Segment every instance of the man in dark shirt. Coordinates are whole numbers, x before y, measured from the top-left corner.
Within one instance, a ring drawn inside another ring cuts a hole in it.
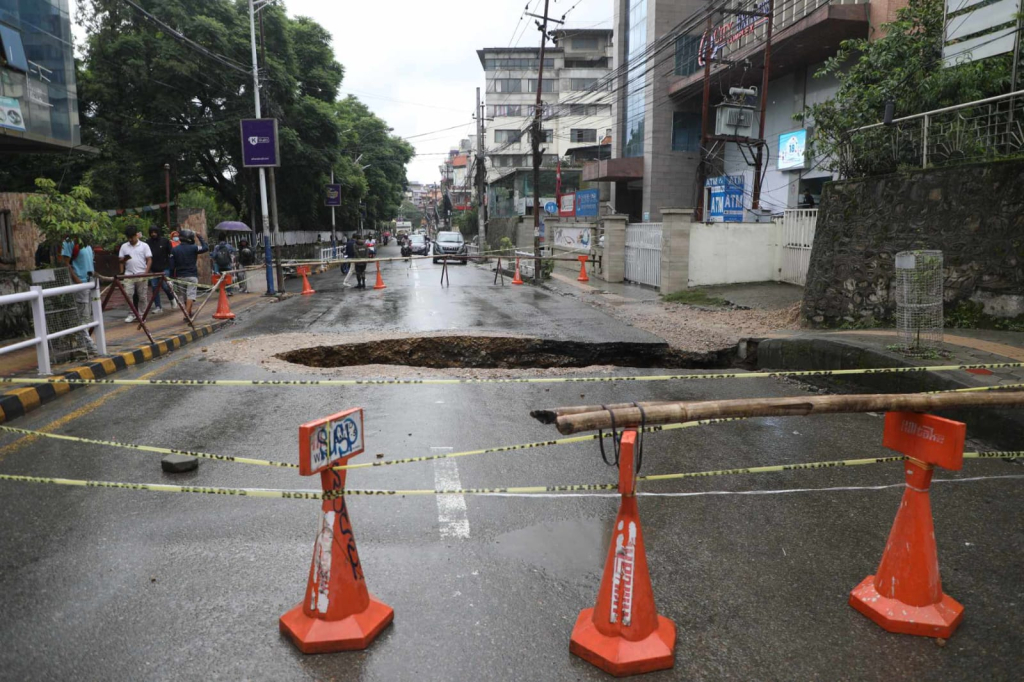
[[[149,228],[149,238],[147,242],[152,253],[152,261],[151,270],[154,274],[163,273],[166,277],[171,275],[171,241],[163,236],[161,228],[154,224]],[[163,312],[160,297],[161,288],[165,293],[170,304],[174,303],[174,294],[169,284],[165,280],[161,286],[161,277],[150,278],[149,283],[153,298],[153,314],[159,314]]]
[[[354,236],[350,235],[347,240],[344,247],[344,253],[346,258],[353,259],[356,257],[356,244]],[[342,269],[345,275],[343,282],[343,287],[350,287],[348,281],[352,274],[352,270],[351,265],[342,264]]]
[[[186,292],[186,313],[191,320],[193,304],[197,296],[198,270],[197,265],[198,255],[209,251],[207,244],[202,237],[191,230],[180,230],[181,244],[172,249],[171,256],[172,268],[176,279],[183,280],[189,283]],[[197,238],[201,246],[196,246],[195,242]]]

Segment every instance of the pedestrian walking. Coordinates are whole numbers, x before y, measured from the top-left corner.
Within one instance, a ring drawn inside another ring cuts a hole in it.
[[[356,257],[356,241],[354,235],[349,235],[344,246],[344,251],[346,258],[353,259]],[[346,271],[342,286],[347,287],[351,286],[348,282],[353,272],[352,266],[349,266]],[[342,268],[345,269],[346,267],[343,263]]]
[[[156,274],[162,274],[166,277],[170,277],[171,255],[172,244],[170,240],[162,235],[162,228],[154,223],[149,230],[149,238],[146,242],[152,253],[152,260],[151,273]],[[174,294],[168,282],[158,277],[149,279],[150,289],[153,299],[152,314],[163,314],[160,292],[162,288],[171,307],[174,303]]]
[[[814,208],[816,204],[814,198],[809,190],[805,190],[803,197],[801,208]]]
[[[254,252],[250,247],[247,241],[243,239],[239,242],[238,257],[238,261],[240,266],[243,270],[237,273],[237,281],[239,286],[239,290],[243,293],[249,293],[247,281],[247,273],[244,269],[251,266],[255,264],[256,257]]]
[[[133,226],[125,230],[127,241],[120,247],[119,258],[121,265],[122,273],[130,278],[124,279],[123,283],[126,294],[137,297],[138,302],[135,306],[141,316],[148,304],[149,282],[145,277],[131,277],[137,275],[144,275],[150,272],[153,256],[152,252],[148,244],[140,240],[141,234],[137,227]],[[131,313],[124,319],[127,324],[137,320],[135,315]]]
[[[180,232],[181,243],[176,247],[172,249],[172,270],[175,278],[187,282],[185,308],[188,322],[192,317],[192,309],[197,296],[198,272],[198,255],[209,251],[207,244],[202,237],[191,230],[185,229]],[[195,242],[197,238],[201,246],[196,246]]]
[[[234,269],[236,253],[236,249],[226,241],[226,234],[222,231],[218,236],[218,242],[211,251],[211,255],[213,262],[213,272],[217,274],[225,276]],[[227,286],[227,292],[228,296],[234,296],[234,286]]]
[[[366,243],[361,237],[355,241],[355,257],[362,261],[355,263],[355,269],[357,281],[356,289],[366,289],[365,284],[367,264],[364,259],[368,258],[368,248]]]
[[[71,279],[74,284],[94,283],[94,255],[92,247],[88,243],[88,237],[75,235],[63,243],[61,255],[64,263],[69,269]],[[81,324],[86,324],[92,321],[92,309],[91,300],[94,290],[76,291],[73,295]],[[83,330],[79,334],[83,344],[91,353],[98,353],[97,347],[87,332]]]

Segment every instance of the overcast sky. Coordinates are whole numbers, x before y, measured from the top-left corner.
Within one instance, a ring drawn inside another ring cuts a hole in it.
[[[366,0],[334,2],[323,0],[284,0],[289,16],[310,16],[333,34],[336,57],[345,67],[342,95],[354,94],[402,136],[413,136],[465,123],[465,127],[411,139],[418,155],[409,166],[408,180],[429,183],[439,180],[440,152],[445,152],[461,140],[474,134],[475,87],[484,87],[484,75],[476,53],[478,48],[513,45],[538,46],[540,37],[531,17],[519,22],[527,0],[447,0],[439,4],[420,0]],[[550,17],[559,18],[575,5],[566,20],[569,28],[611,27],[613,0],[554,0],[550,0]],[[530,0],[531,11],[540,15],[544,0]]]

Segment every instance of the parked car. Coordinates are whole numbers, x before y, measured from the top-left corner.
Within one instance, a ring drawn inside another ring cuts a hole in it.
[[[420,255],[425,256],[429,254],[430,248],[430,244],[424,235],[419,234],[409,235],[406,241],[406,245],[411,255]]]
[[[446,231],[438,232],[434,245],[433,253],[434,257],[433,262],[438,264],[440,256],[449,256],[448,261],[460,261],[465,265],[468,261],[468,248],[462,236],[459,232]]]

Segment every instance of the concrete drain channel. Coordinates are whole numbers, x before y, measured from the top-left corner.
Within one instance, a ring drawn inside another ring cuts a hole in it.
[[[689,352],[672,349],[668,344],[620,342],[590,343],[515,337],[462,336],[428,336],[381,340],[373,342],[303,348],[277,354],[276,358],[292,363],[318,368],[335,368],[379,364],[442,369],[461,368],[533,369],[556,368],[581,368],[591,366],[680,369],[714,369],[732,367],[736,348],[702,353]]]

